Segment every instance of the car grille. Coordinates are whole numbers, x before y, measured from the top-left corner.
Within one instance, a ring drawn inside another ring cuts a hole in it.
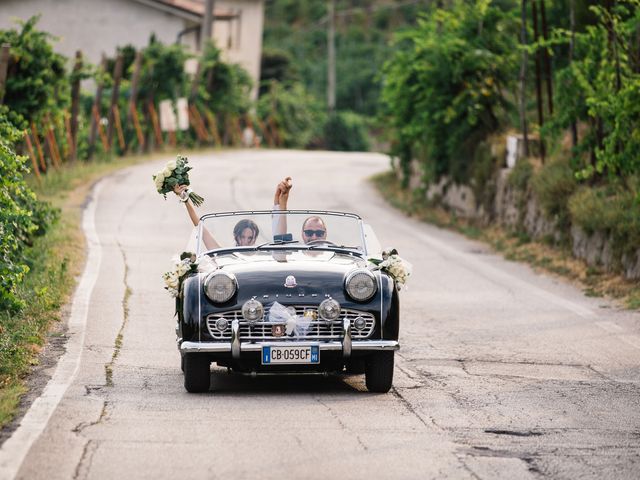
[[[239,321],[239,333],[241,341],[281,340],[291,338],[310,340],[333,340],[342,339],[343,320],[348,318],[352,325],[351,333],[352,339],[363,339],[368,337],[372,334],[375,324],[375,317],[370,313],[347,309],[341,309],[340,318],[330,323],[320,319],[311,320],[305,330],[298,328],[292,335],[277,337],[272,335],[272,326],[277,323],[261,321],[250,326],[242,316],[241,310],[237,310],[207,315],[206,321],[207,328],[212,338],[220,340],[231,340],[231,323],[234,319]],[[296,315],[300,317],[311,314],[317,318],[317,306],[296,306]],[[360,330],[355,329],[353,325],[354,320],[359,316],[365,319],[366,325],[364,329]],[[216,328],[216,321],[222,317],[228,321],[227,329],[221,331]],[[266,309],[264,318],[268,318],[268,309]]]

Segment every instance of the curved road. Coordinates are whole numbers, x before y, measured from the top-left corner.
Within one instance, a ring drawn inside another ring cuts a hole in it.
[[[165,201],[154,192],[151,176],[167,159],[126,169],[99,182],[84,217],[91,253],[71,313],[67,350],[47,388],[0,450],[0,478],[48,479],[173,478],[206,479],[423,478],[636,478],[640,469],[640,314],[623,311],[601,299],[587,298],[573,286],[532,272],[529,267],[505,261],[480,244],[401,216],[386,205],[367,182],[369,175],[388,169],[388,159],[382,155],[284,151],[234,151],[192,155],[192,187],[207,200],[202,210],[269,209],[276,183],[287,174],[295,179],[289,207],[356,211],[372,224],[383,246],[395,246],[415,269],[407,290],[401,293],[401,350],[397,353],[394,387],[388,395],[367,394],[362,377],[240,377],[214,368],[212,393],[192,396],[184,391],[173,329],[173,301],[164,291],[161,274],[170,268],[170,257],[183,250],[191,228],[184,207],[172,197]]]

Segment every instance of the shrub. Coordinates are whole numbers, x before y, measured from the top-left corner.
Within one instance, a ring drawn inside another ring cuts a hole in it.
[[[271,82],[269,93],[259,98],[257,108],[258,117],[266,124],[272,114],[280,137],[281,146],[292,148],[303,148],[317,143],[321,133],[319,129],[324,123],[325,114],[320,104],[313,96],[309,94],[301,83],[294,83],[290,89],[278,82]]]
[[[527,189],[531,178],[533,174],[533,165],[526,159],[520,159],[510,173],[508,179],[508,184],[517,190],[523,192]]]
[[[328,150],[345,151],[366,151],[370,148],[367,126],[363,118],[359,115],[353,112],[344,111],[330,115],[324,127],[324,145]]]
[[[578,186],[573,170],[567,161],[561,160],[556,160],[545,165],[533,176],[532,185],[543,210],[548,216],[557,217],[561,226],[568,226],[569,217],[568,212],[568,200]]]
[[[399,35],[397,51],[385,65],[382,95],[385,121],[391,134],[400,145],[396,151],[400,152],[423,145],[426,156],[422,161],[435,164],[436,175],[450,174],[456,181],[467,180],[468,158],[478,144],[498,129],[510,106],[503,92],[513,87],[516,78],[513,73],[518,51],[512,47],[517,30],[517,17],[512,6],[488,2],[452,2],[449,10],[439,9],[420,18],[417,27]],[[400,155],[403,161],[411,160]]]
[[[568,203],[572,223],[581,227],[588,233],[601,232],[612,235],[614,248],[620,253],[629,252],[637,249],[640,244],[640,199],[637,193],[621,182],[595,187],[580,187],[569,199]],[[635,184],[636,190],[638,185],[638,179],[634,178],[631,182]]]
[[[21,24],[21,30],[8,30],[0,31],[0,44],[7,43],[11,45],[4,102],[11,110],[28,120],[38,120],[44,112],[52,112],[56,116],[56,110],[67,102],[69,85],[66,75],[65,68],[66,58],[54,52],[51,45],[52,35],[36,30],[36,25],[39,17],[33,17]]]
[[[52,219],[53,211],[47,206],[36,200],[36,196],[28,187],[24,180],[23,176],[28,170],[26,166],[26,157],[15,154],[14,145],[23,135],[8,121],[6,107],[1,107],[0,112],[0,310],[17,311],[24,305],[16,296],[16,288],[29,270],[24,251],[31,243],[34,236],[43,233]]]

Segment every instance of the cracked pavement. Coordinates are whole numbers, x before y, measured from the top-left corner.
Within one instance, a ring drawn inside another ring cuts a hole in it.
[[[388,395],[367,394],[362,377],[243,377],[214,367],[212,393],[192,396],[184,391],[174,331],[173,302],[163,288],[161,274],[170,268],[170,258],[184,249],[191,229],[184,207],[171,197],[166,202],[154,191],[151,177],[167,159],[129,168],[104,180],[95,215],[102,251],[100,274],[92,296],[79,372],[23,463],[17,478],[33,479],[172,478],[443,478],[468,479],[559,478],[636,478],[640,467],[640,314],[621,310],[603,299],[587,298],[571,284],[532,272],[529,267],[504,260],[479,243],[400,216],[375,193],[365,178],[388,168],[388,158],[379,155],[281,151],[231,151],[192,155],[192,188],[207,199],[202,210],[269,209],[277,181],[289,174],[294,180],[289,207],[355,211],[373,226],[383,246],[394,246],[415,268],[407,290],[401,293],[401,349],[396,356],[394,387]]]

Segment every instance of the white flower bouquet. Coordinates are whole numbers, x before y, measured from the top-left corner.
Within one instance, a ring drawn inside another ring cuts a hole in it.
[[[177,185],[190,185],[188,173],[192,168],[188,163],[187,157],[178,155],[176,160],[170,160],[165,166],[165,168],[153,176],[153,178],[157,191],[166,198],[166,194],[172,192]],[[187,193],[189,198],[196,207],[200,206],[204,200],[201,196],[197,194],[188,188]]]
[[[175,298],[179,296],[180,292],[180,285],[189,274],[196,273],[198,270],[198,265],[195,254],[188,252],[183,252],[180,256],[173,259],[174,265],[173,270],[164,273],[163,278],[165,282],[165,289]]]
[[[370,257],[369,262],[373,264],[375,269],[380,269],[389,275],[394,281],[399,290],[405,287],[408,279],[412,272],[412,265],[408,262],[400,257],[396,249],[391,249],[382,252],[382,260]]]

